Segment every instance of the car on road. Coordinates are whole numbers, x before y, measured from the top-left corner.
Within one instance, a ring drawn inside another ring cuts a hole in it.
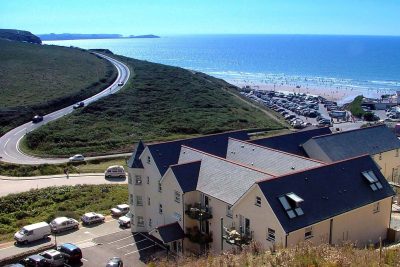
[[[123,80],[122,82],[121,80],[118,84],[118,86],[123,86],[124,84]]]
[[[84,156],[80,154],[77,154],[69,158],[69,160],[70,162],[83,161],[85,160]]]
[[[115,166],[109,166],[105,172],[105,174],[104,172],[105,178],[126,178],[126,174],[125,170],[123,166],[113,165]]]
[[[66,263],[77,263],[81,261],[82,257],[82,252],[80,248],[75,245],[71,243],[65,243],[57,248],[57,249],[62,255],[63,256]]]
[[[114,257],[112,258],[107,262],[106,267],[123,267],[123,262],[121,258],[117,257]]]
[[[49,249],[51,250],[48,250],[39,254],[41,256],[45,258],[47,263],[50,265],[48,266],[55,267],[64,266],[64,260],[65,262],[63,255],[58,251],[54,249]]]
[[[85,213],[81,218],[82,222],[84,225],[88,225],[97,223],[101,223],[105,221],[105,217],[101,214],[100,214],[93,212],[87,212],[89,213]]]
[[[79,227],[79,222],[76,220],[72,218],[62,217],[58,217],[56,218],[50,222],[50,226],[53,233],[57,233],[73,229],[78,229]]]
[[[130,228],[131,226],[131,217],[129,215],[125,215],[120,217],[119,216],[118,222],[121,227],[126,228]]]
[[[39,115],[35,115],[32,119],[32,123],[38,123],[42,121],[43,121],[43,116]]]
[[[35,255],[28,256],[28,257],[23,260],[23,262],[24,266],[29,267],[45,267],[50,266],[50,265],[43,256],[35,254]]]
[[[16,233],[15,232],[14,238],[17,243],[20,243],[27,244],[34,241],[42,239],[46,239],[51,233],[50,225],[45,222],[39,222],[41,223],[30,224],[32,225],[27,225],[21,228],[21,230]]]
[[[112,216],[121,216],[127,214],[129,211],[130,210],[129,205],[125,204],[121,204],[119,205],[118,205],[114,208],[110,209]]]
[[[83,102],[78,102],[80,103],[76,103],[73,107],[73,109],[77,109],[83,107],[84,107],[85,103]]]

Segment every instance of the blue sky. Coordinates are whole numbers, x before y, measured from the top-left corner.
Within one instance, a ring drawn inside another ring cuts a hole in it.
[[[0,28],[11,28],[28,30],[36,34],[51,33],[117,33],[126,35],[135,34],[153,34],[162,35],[185,34],[323,34],[389,35],[400,35],[400,0],[245,0],[121,0],[117,1],[107,0],[0,0]]]

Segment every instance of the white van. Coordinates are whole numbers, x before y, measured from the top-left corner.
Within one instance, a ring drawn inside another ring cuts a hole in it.
[[[126,178],[126,175],[125,170],[123,166],[119,166],[115,165],[116,166],[112,166],[108,167],[106,171],[105,172],[105,178]]]
[[[47,238],[51,233],[51,229],[49,224],[45,222],[39,222],[41,223],[37,223],[29,225],[23,227],[19,232],[15,233],[14,238],[15,239],[17,243],[21,243],[26,244],[30,242],[38,240]]]
[[[118,205],[114,208],[110,209],[112,216],[120,216],[124,215],[128,213],[130,209],[129,205],[125,204],[121,204],[119,205]]]

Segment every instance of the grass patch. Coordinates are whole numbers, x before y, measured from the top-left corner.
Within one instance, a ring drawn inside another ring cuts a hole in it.
[[[50,222],[54,218],[60,216],[66,216],[78,219],[86,212],[93,211],[105,214],[109,214],[109,209],[118,204],[125,203],[128,201],[128,190],[127,185],[78,185],[74,186],[51,187],[42,189],[32,190],[24,193],[12,194],[0,198],[0,233],[0,241],[7,241],[12,239],[14,233],[19,229],[25,225],[42,221]]]
[[[32,44],[0,39],[0,136],[10,129],[28,121],[36,114],[46,114],[77,102],[93,95],[107,87],[117,77],[117,71],[111,63],[82,49]]]
[[[283,127],[257,108],[246,103],[234,96],[232,92],[237,93],[236,88],[220,79],[215,78],[205,74],[174,67],[117,56],[134,70],[134,76],[130,83],[118,93],[99,100],[83,109],[44,126],[39,129],[28,134],[26,139],[28,148],[25,152],[48,156],[64,156],[79,153],[88,155],[131,151],[132,145],[139,140],[150,141],[162,141],[239,129],[259,128],[270,129],[279,129]]]
[[[0,162],[0,175],[18,177],[24,177],[46,175],[52,175],[63,174],[66,167],[70,173],[101,173],[105,171],[109,166],[114,165],[122,165],[127,169],[126,162],[127,158],[116,158],[114,159],[96,159],[83,162],[79,162],[59,164],[51,164],[29,165],[23,165]]]
[[[361,95],[359,96],[358,96],[350,103],[348,107],[353,116],[355,116],[361,118],[365,113],[361,106],[363,101],[363,96]]]

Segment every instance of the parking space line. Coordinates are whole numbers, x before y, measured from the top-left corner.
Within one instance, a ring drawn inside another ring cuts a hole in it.
[[[122,246],[116,249],[120,249],[125,247],[132,246],[138,243],[145,241],[146,241],[148,240],[144,239],[137,242],[134,242],[130,244]]]
[[[150,246],[144,248],[134,251],[124,254],[124,256],[130,255],[131,254],[136,253],[143,250],[153,247],[154,247],[154,245],[150,245]]]
[[[120,239],[107,243],[107,244],[111,244],[127,239],[133,237],[139,233],[135,233],[135,234],[127,236],[127,237]]]

